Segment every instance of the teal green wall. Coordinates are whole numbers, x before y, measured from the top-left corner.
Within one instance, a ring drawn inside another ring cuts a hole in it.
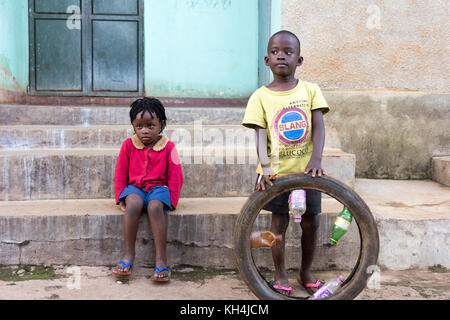
[[[144,0],[144,85],[146,95],[174,97],[217,97],[228,98],[249,96],[258,86],[258,71],[261,72],[261,60],[264,56],[260,48],[267,35],[260,32],[261,28],[267,28],[266,24],[270,24],[269,32],[276,31],[280,28],[281,12],[281,0],[266,0],[269,5],[270,17],[259,16],[258,0]],[[0,0],[0,90],[6,90],[25,93],[29,82],[28,15],[28,0]]]
[[[271,0],[271,7],[270,9],[271,13],[270,22],[271,28],[271,32],[272,34],[276,32],[281,30],[281,25],[282,5],[282,0]]]
[[[28,58],[28,0],[0,0],[0,90],[5,90],[17,92],[26,92],[28,84],[29,71]]]
[[[240,97],[247,97],[257,88],[258,82],[258,0],[164,0],[144,0],[145,62],[145,87],[147,95],[179,97],[221,97],[225,98]]]

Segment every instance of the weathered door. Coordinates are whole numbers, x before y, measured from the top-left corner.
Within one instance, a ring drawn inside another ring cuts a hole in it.
[[[29,0],[30,13],[29,17],[30,25],[30,94],[43,95],[122,96],[133,96],[143,94],[143,71],[142,0]]]

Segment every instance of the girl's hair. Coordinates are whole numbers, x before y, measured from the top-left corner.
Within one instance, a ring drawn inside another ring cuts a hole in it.
[[[138,114],[143,111],[148,111],[152,118],[154,113],[161,123],[161,128],[163,129],[167,119],[165,113],[165,109],[160,100],[150,97],[145,97],[140,99],[135,100],[131,105],[130,116],[131,124],[135,119]]]

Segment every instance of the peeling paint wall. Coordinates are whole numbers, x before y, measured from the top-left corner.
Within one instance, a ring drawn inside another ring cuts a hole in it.
[[[325,97],[333,109],[325,118],[327,129],[334,128],[339,132],[340,144],[345,151],[355,154],[356,160],[356,175],[359,177],[389,179],[424,179],[431,178],[431,156],[448,155],[450,150],[450,112],[448,95],[436,94],[382,92],[384,93],[356,92],[347,93],[334,91],[325,93]]]
[[[297,77],[318,84],[323,90],[332,110],[325,118],[327,129],[336,130],[343,150],[356,155],[356,177],[402,179],[422,179],[431,178],[431,156],[450,155],[450,44],[448,33],[450,29],[449,2],[440,0],[402,0],[398,1],[374,0],[348,1],[316,1],[282,0],[282,29],[287,29],[297,34],[301,41],[304,63],[297,71]]]
[[[302,44],[302,54],[305,63],[299,70],[299,75],[318,83],[324,89],[347,90],[381,89],[449,92],[450,84],[450,44],[448,34],[450,27],[449,9],[450,3],[444,0],[412,0],[390,1],[372,0],[350,1],[341,0],[333,1],[315,1],[283,0],[282,27],[291,30],[298,35]]]

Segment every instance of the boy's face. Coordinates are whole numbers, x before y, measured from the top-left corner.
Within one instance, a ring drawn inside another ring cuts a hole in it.
[[[155,114],[150,115],[149,111],[145,111],[138,113],[135,119],[132,124],[136,134],[143,144],[147,146],[150,145],[157,140],[162,128],[159,120]]]
[[[303,61],[303,57],[300,56],[300,49],[296,40],[294,37],[288,34],[281,33],[277,35],[270,39],[268,46],[268,56],[265,57],[265,62],[267,66],[269,66],[274,75],[284,77],[289,76],[294,74],[297,67],[301,65]]]

